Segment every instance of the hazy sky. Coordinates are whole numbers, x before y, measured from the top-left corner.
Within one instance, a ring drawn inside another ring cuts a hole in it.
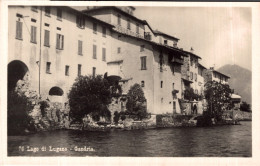
[[[192,46],[195,54],[199,55],[203,59],[199,62],[208,67],[215,65],[216,69],[226,64],[236,64],[248,69],[251,70],[252,48],[251,25],[252,27],[251,8],[208,7],[136,7],[135,16],[147,20],[151,27],[174,36],[180,39],[178,46],[179,47],[189,51]]]

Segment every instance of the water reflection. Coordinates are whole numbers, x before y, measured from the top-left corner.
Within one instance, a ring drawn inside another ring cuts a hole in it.
[[[8,155],[13,156],[93,156],[155,156],[175,157],[210,156],[242,156],[247,157],[252,156],[251,122],[242,122],[242,125],[238,126],[223,126],[203,128],[178,128],[158,129],[146,130],[124,131],[117,130],[100,132],[74,131],[55,131],[39,133],[27,136],[12,136],[8,137]],[[36,152],[19,151],[19,146],[41,147],[46,146],[48,150]],[[49,146],[56,147],[64,147],[68,149],[67,151],[63,152],[48,151]],[[75,151],[75,146],[83,148],[92,148],[96,151]]]

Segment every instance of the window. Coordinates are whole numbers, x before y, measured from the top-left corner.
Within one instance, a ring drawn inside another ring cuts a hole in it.
[[[105,61],[106,61],[106,48],[102,48],[102,60]]]
[[[161,81],[160,87],[163,88],[163,81]]]
[[[32,11],[37,12],[39,12],[37,10],[37,6],[32,6],[31,9]]]
[[[164,43],[166,46],[168,41],[166,39],[165,41],[164,39]]]
[[[193,77],[193,72],[190,72],[190,78],[192,81]]]
[[[50,37],[50,33],[49,30],[45,30],[44,37],[44,46],[45,46],[49,47],[50,46],[49,41]]]
[[[78,40],[78,55],[83,55],[82,50],[83,42],[80,40]]]
[[[78,64],[78,76],[81,76],[81,69],[82,65],[80,64]]]
[[[102,27],[102,36],[105,37],[106,37],[106,27]]]
[[[193,58],[191,56],[190,61],[192,67],[193,65]]]
[[[95,23],[93,23],[93,33],[97,34],[97,24]]]
[[[198,61],[196,59],[194,60],[195,68],[199,67],[198,66]]]
[[[146,70],[146,56],[142,57],[141,58],[141,70]]]
[[[68,76],[69,76],[69,66],[67,64],[65,67],[65,75]]]
[[[62,50],[63,50],[64,46],[64,36],[60,34],[57,34],[56,44],[56,48]]]
[[[51,62],[47,62],[46,65],[46,73],[51,74],[50,70],[51,64]]]
[[[85,28],[85,21],[84,16],[81,16],[77,15],[76,18],[76,23],[77,27],[82,28],[82,29]]]
[[[18,39],[22,40],[23,36],[22,35],[22,31],[23,23],[19,21],[16,21],[16,39]]]
[[[172,88],[174,91],[174,83],[172,83]]]
[[[92,72],[93,77],[95,77],[96,73],[96,67],[93,67]]]
[[[118,54],[121,53],[121,48],[119,47],[118,46],[117,51]]]
[[[195,73],[194,76],[195,81],[197,81],[197,73]]]
[[[121,16],[119,14],[117,17],[117,21],[118,25],[121,25]]]
[[[131,27],[130,19],[127,19],[127,29],[129,29],[130,31]]]
[[[145,87],[145,82],[143,81],[141,81],[141,87]]]
[[[145,45],[141,45],[140,48],[140,52],[143,52],[145,47]]]
[[[62,10],[58,8],[57,9],[57,19],[61,21],[62,19]]]
[[[97,46],[95,45],[93,45],[93,59],[97,59],[97,51],[96,53],[97,49]]]
[[[50,16],[50,7],[47,7],[46,5],[45,10],[45,16]]]
[[[34,26],[31,26],[31,41],[32,43],[36,43],[36,29],[38,29]]]
[[[139,24],[136,24],[136,33],[139,34]]]
[[[173,47],[177,48],[175,47],[177,47],[177,42],[175,40],[173,43]]]

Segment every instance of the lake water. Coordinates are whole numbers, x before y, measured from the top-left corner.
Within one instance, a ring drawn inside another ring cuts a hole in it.
[[[241,122],[241,125],[237,125],[208,127],[176,128],[123,131],[119,130],[94,132],[86,131],[79,131],[65,130],[45,132],[38,133],[26,136],[8,136],[8,155],[11,156],[133,156],[156,157],[191,157],[195,156],[202,157],[210,156],[221,157],[252,157],[252,129],[251,122]]]

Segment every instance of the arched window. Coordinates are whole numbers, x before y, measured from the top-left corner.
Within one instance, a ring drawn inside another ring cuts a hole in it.
[[[52,87],[49,92],[49,95],[62,96],[64,93],[62,89],[58,87]]]

